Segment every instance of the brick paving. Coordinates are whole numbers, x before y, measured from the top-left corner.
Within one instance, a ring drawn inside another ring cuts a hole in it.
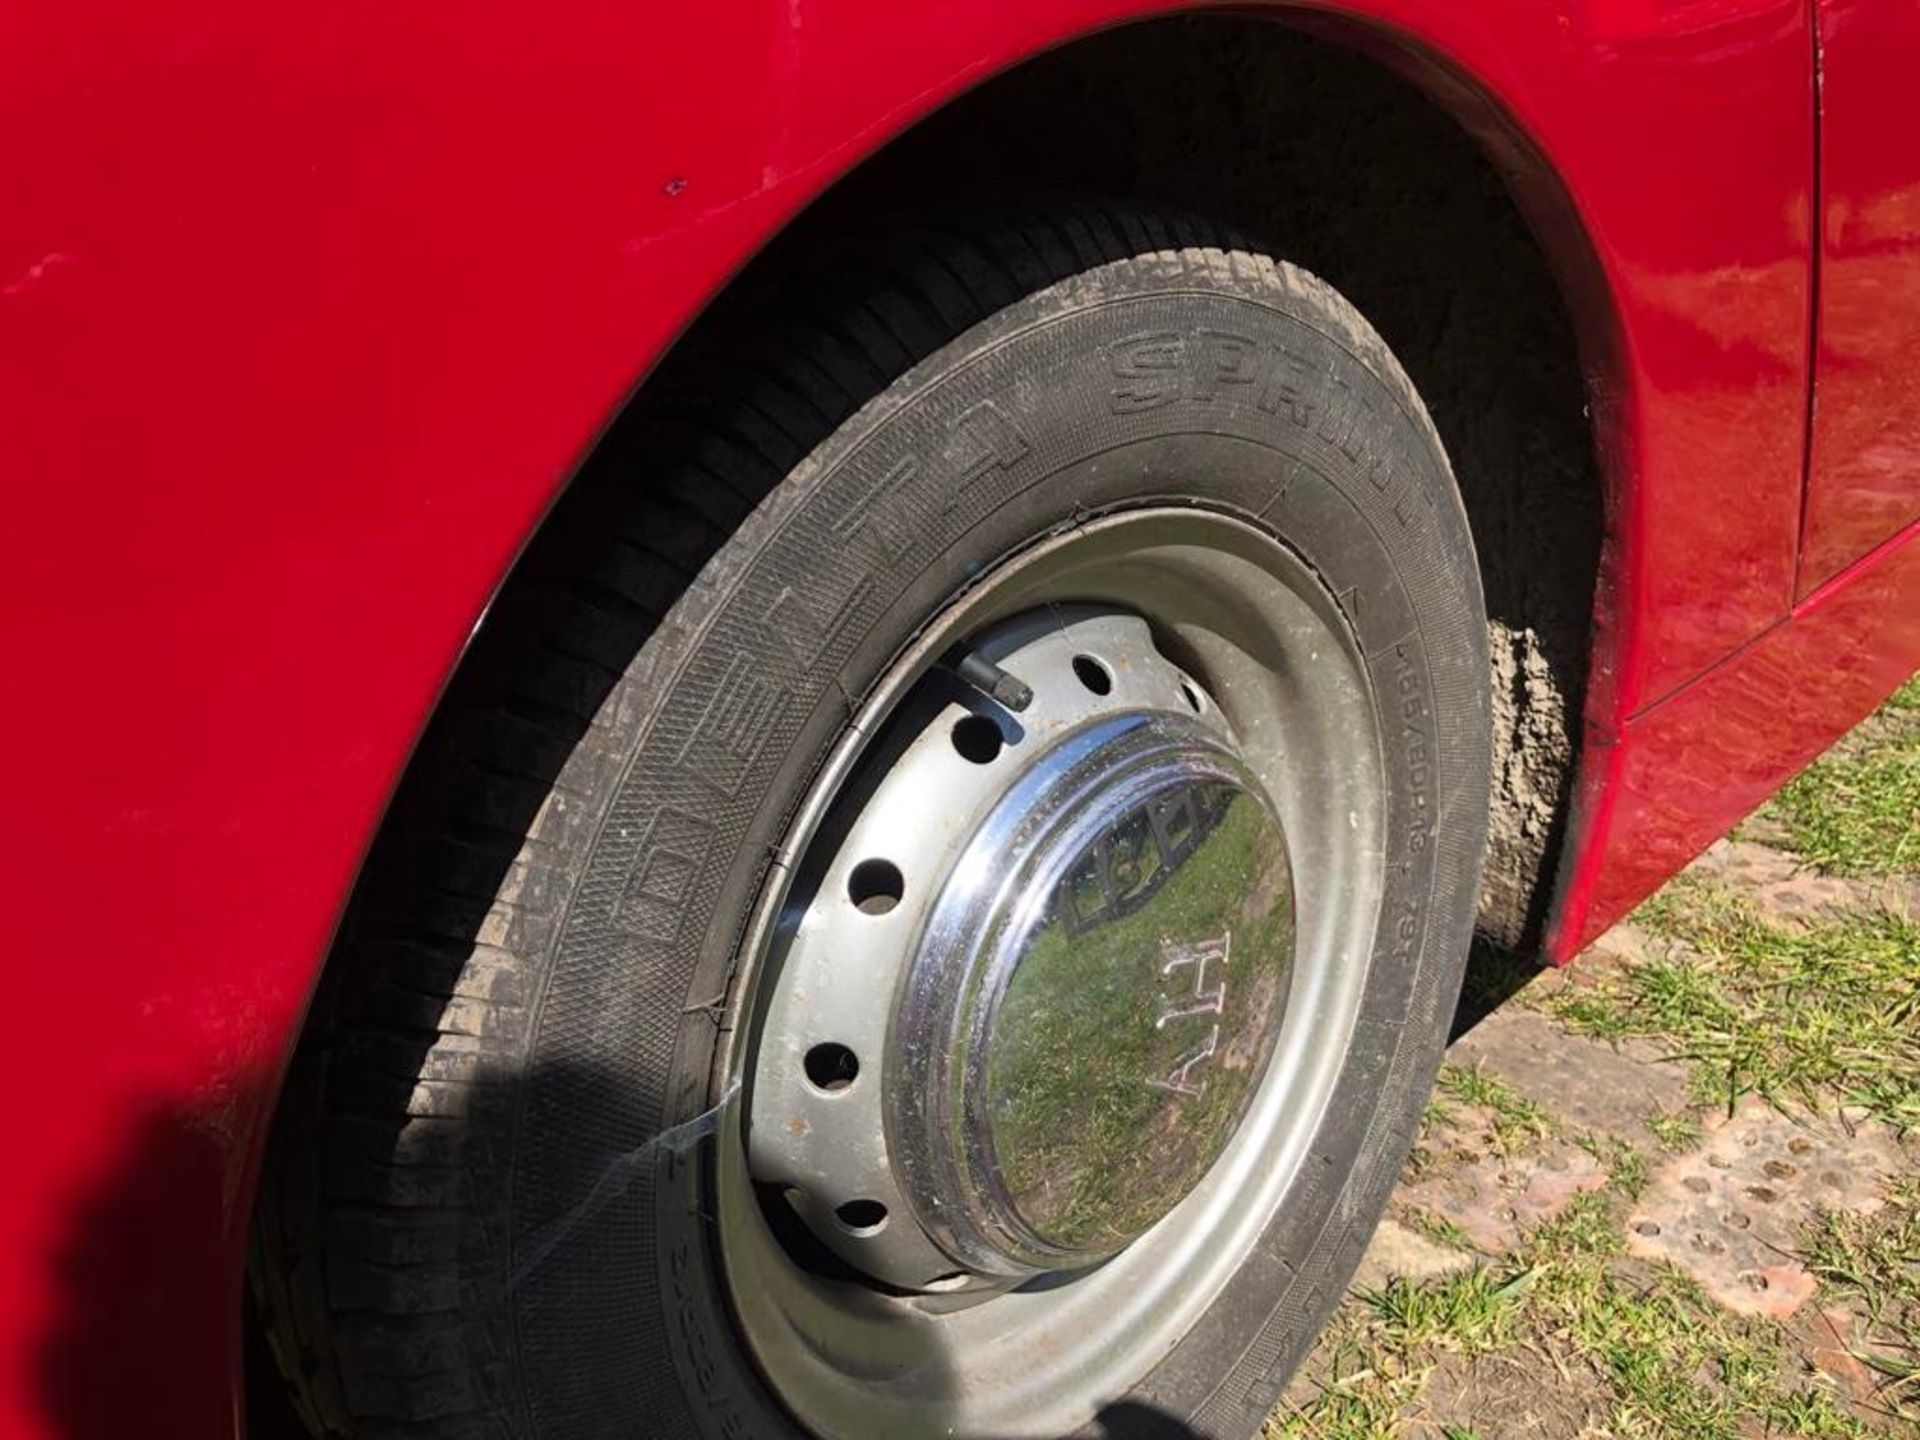
[[[1621,971],[1673,953],[1675,943],[1627,923],[1601,939],[1567,971],[1540,973],[1460,1037],[1447,1053],[1450,1068],[1500,1085],[1511,1114],[1440,1095],[1344,1309],[1269,1426],[1276,1435],[1554,1440],[1605,1436],[1842,1434],[1920,1437],[1915,1395],[1866,1361],[1887,1351],[1886,1317],[1863,1316],[1859,1302],[1828,1295],[1806,1261],[1806,1231],[1824,1213],[1873,1214],[1894,1185],[1920,1177],[1920,1142],[1828,1096],[1817,1106],[1747,1095],[1731,1111],[1696,1103],[1690,1060],[1656,1038],[1599,1039],[1574,1031],[1558,1002]],[[1624,1164],[1637,1167],[1635,1183],[1617,1190],[1607,1223],[1617,1232],[1605,1273],[1641,1297],[1697,1287],[1687,1302],[1719,1309],[1736,1328],[1753,1316],[1778,1328],[1782,1393],[1818,1394],[1842,1427],[1796,1430],[1776,1416],[1735,1415],[1732,1431],[1686,1425],[1623,1400],[1606,1358],[1582,1354],[1578,1337],[1533,1332],[1524,1319],[1501,1344],[1430,1342],[1396,1367],[1354,1367],[1387,1286],[1440,1287],[1478,1270],[1498,1270],[1586,1195],[1597,1195]],[[1763,820],[1699,858],[1686,877],[1737,898],[1770,924],[1788,930],[1890,906],[1908,913],[1920,889],[1911,875],[1849,881],[1803,865]],[[1365,1398],[1371,1419],[1327,1401],[1328,1395]]]

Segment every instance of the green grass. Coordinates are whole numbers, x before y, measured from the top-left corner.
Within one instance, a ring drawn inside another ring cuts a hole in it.
[[[1856,744],[1844,744],[1818,761],[1774,798],[1764,813],[1784,826],[1790,846],[1809,862],[1832,873],[1851,876],[1874,876],[1920,869],[1920,677],[1908,682],[1888,701]]]
[[[1909,1177],[1888,1194],[1884,1207],[1870,1214],[1830,1213],[1821,1216],[1805,1241],[1808,1267],[1824,1282],[1857,1301],[1876,1322],[1897,1323],[1920,1337],[1920,1177]]]
[[[1436,1092],[1443,1099],[1481,1108],[1490,1114],[1494,1140],[1501,1152],[1510,1154],[1535,1140],[1544,1138],[1553,1133],[1552,1122],[1542,1107],[1533,1101],[1516,1093],[1505,1081],[1478,1065],[1471,1068],[1443,1064],[1436,1081]]]
[[[1543,1266],[1566,1265],[1610,1257],[1624,1252],[1624,1240],[1617,1214],[1618,1206],[1609,1191],[1589,1191],[1577,1196],[1561,1213],[1537,1226],[1528,1238],[1527,1253],[1535,1263]]]
[[[1832,1213],[1822,1214],[1804,1237],[1805,1262],[1830,1298],[1848,1303],[1868,1324],[1868,1341],[1858,1357],[1880,1377],[1879,1402],[1894,1416],[1920,1427],[1920,1177],[1909,1176],[1889,1192],[1884,1207],[1870,1214]]]
[[[1823,1395],[1798,1384],[1785,1333],[1774,1321],[1735,1317],[1712,1303],[1685,1273],[1660,1265],[1649,1271],[1623,1264],[1622,1213],[1630,1186],[1617,1174],[1612,1190],[1581,1195],[1562,1215],[1536,1229],[1512,1262],[1534,1277],[1523,1313],[1515,1317],[1560,1370],[1585,1372],[1600,1383],[1614,1434],[1671,1437],[1675,1440],[1736,1440],[1752,1434],[1751,1419],[1764,1416],[1776,1433],[1857,1436],[1868,1432]]]
[[[1390,1352],[1404,1356],[1424,1346],[1470,1354],[1496,1350],[1512,1340],[1518,1303],[1534,1279],[1533,1271],[1522,1270],[1509,1274],[1486,1268],[1478,1268],[1423,1284],[1397,1279],[1361,1298],[1374,1320],[1376,1340]]]
[[[1697,1116],[1686,1112],[1659,1112],[1646,1116],[1647,1127],[1666,1151],[1675,1152],[1690,1150],[1698,1144],[1702,1136],[1702,1129]]]
[[[1425,1368],[1409,1372],[1398,1368],[1394,1357],[1377,1355],[1351,1334],[1356,1325],[1350,1320],[1336,1327],[1349,1333],[1330,1335],[1323,1344],[1330,1354],[1327,1375],[1317,1384],[1314,1398],[1301,1407],[1275,1411],[1263,1428],[1260,1440],[1396,1440],[1407,1432],[1401,1409],[1416,1399],[1428,1376]]]
[[[1648,1267],[1624,1260],[1623,1217],[1636,1182],[1629,1151],[1607,1189],[1579,1195],[1558,1217],[1534,1229],[1515,1253],[1472,1270],[1425,1282],[1398,1281],[1349,1299],[1331,1333],[1331,1364],[1306,1401],[1273,1417],[1265,1434],[1272,1440],[1387,1440],[1403,1435],[1436,1433],[1432,1425],[1416,1425],[1429,1379],[1440,1366],[1490,1355],[1527,1356],[1549,1385],[1571,1385],[1602,1413],[1596,1434],[1643,1440],[1751,1440],[1755,1436],[1866,1437],[1874,1433],[1801,1375],[1788,1334],[1774,1321],[1736,1317],[1713,1304],[1688,1275],[1665,1266]],[[1858,1267],[1882,1277],[1907,1240],[1896,1225],[1897,1240],[1850,1231],[1833,1242],[1850,1272]],[[1472,1435],[1471,1429],[1441,1426],[1440,1435]]]
[[[1638,1034],[1667,1042],[1673,1055],[1692,1062],[1701,1101],[1730,1109],[1746,1094],[1822,1107],[1836,1097],[1904,1130],[1920,1124],[1920,922],[1886,910],[1867,910],[1791,931],[1769,925],[1741,898],[1684,877],[1642,906],[1635,918],[1645,929],[1684,945],[1605,977],[1595,986],[1564,993],[1554,1008],[1575,1030],[1610,1038]]]
[[[1771,1321],[1740,1319],[1716,1308],[1682,1272],[1661,1268],[1647,1281],[1598,1262],[1562,1265],[1542,1287],[1540,1323],[1559,1362],[1593,1372],[1607,1387],[1612,1432],[1625,1436],[1671,1437],[1675,1440],[1737,1440],[1756,1434],[1862,1436],[1870,1432],[1820,1392],[1795,1385],[1784,1332]]]
[[[1477,1248],[1464,1230],[1453,1221],[1425,1209],[1414,1208],[1407,1211],[1403,1218],[1410,1227],[1427,1238],[1447,1248],[1470,1253]]]
[[[1628,1141],[1608,1136],[1583,1133],[1575,1136],[1575,1143],[1592,1155],[1605,1167],[1609,1174],[1608,1189],[1632,1199],[1638,1197],[1644,1188],[1648,1173],[1645,1157]]]

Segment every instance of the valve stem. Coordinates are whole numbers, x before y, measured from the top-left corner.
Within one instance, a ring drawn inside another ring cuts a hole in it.
[[[1023,711],[1031,704],[1033,693],[1030,687],[1006,670],[970,651],[961,657],[953,668],[956,675],[966,683],[1012,711]]]

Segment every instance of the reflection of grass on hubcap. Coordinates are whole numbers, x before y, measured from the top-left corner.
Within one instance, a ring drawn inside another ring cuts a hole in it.
[[[1035,936],[1009,984],[998,1018],[987,1085],[995,1147],[1004,1178],[1028,1223],[1049,1240],[1099,1250],[1124,1242],[1148,1227],[1189,1190],[1218,1155],[1266,1056],[1258,1040],[1271,1032],[1284,998],[1292,935],[1291,892],[1283,847],[1256,800],[1241,794],[1143,908],[1072,936],[1057,918]],[[1162,942],[1193,944],[1232,932],[1226,963],[1207,968],[1205,988],[1225,983],[1224,1014],[1179,1018],[1157,1027],[1165,1003],[1191,997],[1196,982],[1188,969],[1162,974]],[[1201,1094],[1183,1096],[1155,1086],[1206,1041],[1214,1021],[1220,1022],[1218,1050],[1190,1073]]]

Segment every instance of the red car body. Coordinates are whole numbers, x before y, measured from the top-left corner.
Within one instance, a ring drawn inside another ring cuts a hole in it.
[[[228,1435],[242,1430],[240,1297],[253,1178],[282,1070],[364,849],[439,688],[529,532],[622,401],[734,271],[837,177],[937,106],[1029,55],[1167,8],[1165,0],[748,0],[708,7],[492,0],[473,6],[80,3],[12,7],[0,28],[0,450],[6,482],[0,626],[5,635],[3,907],[12,989],[0,1054],[8,1152],[0,1185],[0,1434]],[[1920,666],[1920,97],[1920,23],[1911,7],[1843,0],[1346,0],[1261,11],[1382,56],[1446,107],[1501,165],[1556,268],[1580,337],[1605,489],[1605,541],[1577,799],[1547,947],[1567,959]]]

